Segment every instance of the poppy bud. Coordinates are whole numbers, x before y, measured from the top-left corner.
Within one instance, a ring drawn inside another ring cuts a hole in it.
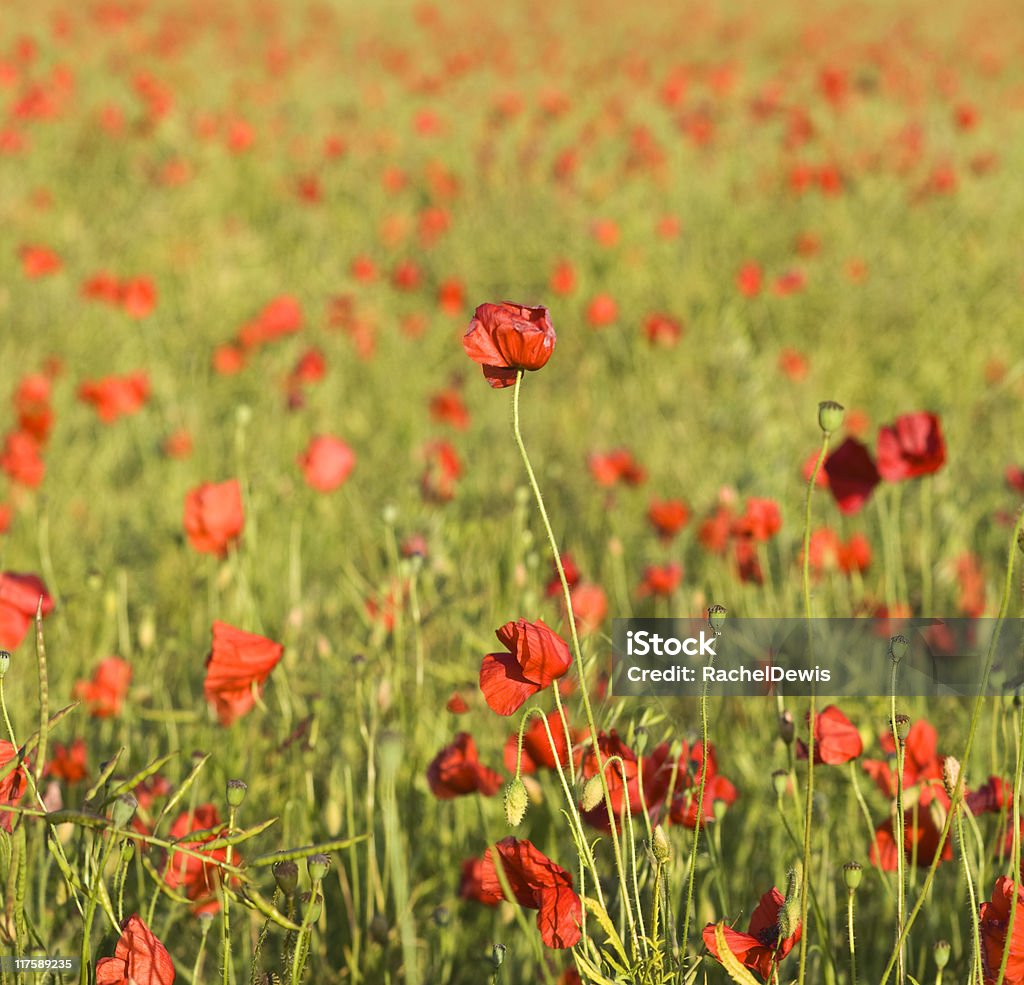
[[[948,756],[944,758],[942,766],[942,777],[945,790],[950,799],[953,799],[959,782],[961,770],[961,764],[954,756]]]
[[[777,799],[781,800],[787,791],[789,782],[789,775],[787,771],[780,769],[772,772],[772,782]]]
[[[779,716],[778,727],[779,735],[786,745],[791,745],[794,740],[795,732],[795,724],[792,712],[786,709]]]
[[[247,785],[244,781],[237,779],[227,780],[226,789],[226,798],[230,807],[237,808],[243,803],[247,792]]]
[[[523,819],[529,803],[528,792],[521,778],[516,777],[505,787],[504,802],[506,820],[511,827],[517,827]]]
[[[278,888],[285,897],[289,896],[295,891],[298,881],[298,866],[294,861],[284,860],[273,864],[272,871]]]
[[[664,830],[660,824],[653,829],[652,844],[652,852],[657,862],[664,864],[671,858],[671,847]]]
[[[495,944],[492,948],[491,960],[494,967],[499,968],[503,963],[506,951],[506,946],[502,944]]]
[[[933,954],[937,970],[943,970],[948,963],[951,952],[951,946],[948,941],[940,940],[934,946]]]
[[[863,873],[863,866],[859,863],[855,861],[849,861],[843,865],[843,874],[845,883],[848,890],[852,893],[858,888],[861,882]]]
[[[0,680],[3,679],[10,667],[11,655],[7,650],[0,650]]]
[[[112,807],[111,816],[111,820],[116,828],[122,829],[128,825],[137,810],[138,802],[131,794],[123,794],[115,799]]]
[[[909,642],[906,637],[901,634],[892,637],[889,642],[889,653],[890,657],[894,663],[899,663],[909,647]]]
[[[716,604],[708,608],[708,622],[715,634],[719,635],[725,620],[727,612],[726,608],[722,605]]]
[[[895,717],[894,728],[895,726],[895,737],[901,745],[905,742],[909,734],[911,723],[911,719],[906,714],[900,714]]]
[[[603,788],[600,774],[596,774],[589,778],[584,786],[580,806],[583,812],[588,812],[596,808],[603,798]]]
[[[309,874],[310,880],[314,883],[322,882],[328,872],[330,865],[330,856],[324,853],[317,853],[310,856],[307,860],[307,869]]]
[[[821,430],[826,434],[832,434],[842,425],[845,407],[834,401],[824,401],[819,403],[818,414],[818,420]]]

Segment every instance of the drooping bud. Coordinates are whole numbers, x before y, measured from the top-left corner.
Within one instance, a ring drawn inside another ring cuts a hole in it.
[[[849,861],[843,865],[843,874],[845,883],[848,890],[852,893],[858,888],[861,882],[863,873],[863,867],[858,861]]]
[[[275,863],[271,868],[278,888],[286,898],[295,892],[298,882],[298,866],[293,860],[284,860]]]
[[[247,791],[247,784],[243,781],[239,779],[232,779],[227,781],[226,788],[226,798],[230,807],[237,808],[244,802]]]
[[[599,805],[603,797],[603,788],[600,774],[596,774],[589,778],[584,786],[580,804],[582,811],[587,812],[591,811]]]
[[[960,762],[953,756],[948,756],[944,758],[942,766],[942,777],[945,790],[948,796],[951,800],[954,798],[960,778],[961,766]]]
[[[661,864],[668,862],[671,857],[671,847],[668,838],[660,824],[654,827],[652,838],[651,849],[657,862]]]
[[[948,963],[951,952],[951,946],[948,941],[940,940],[934,946],[933,952],[936,968],[940,970],[944,969]]]
[[[504,800],[505,815],[508,823],[511,827],[516,827],[521,823],[526,812],[529,802],[528,792],[521,778],[516,777],[505,787]]]
[[[840,428],[843,421],[845,408],[835,401],[827,400],[819,403],[818,414],[818,422],[823,433],[830,435]]]
[[[889,646],[889,655],[894,663],[899,663],[909,648],[909,640],[901,634],[890,637]]]

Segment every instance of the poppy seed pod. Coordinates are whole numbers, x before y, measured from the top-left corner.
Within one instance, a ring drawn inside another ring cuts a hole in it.
[[[826,434],[832,434],[842,425],[845,408],[837,402],[829,400],[819,403],[818,414],[818,420],[821,430]]]

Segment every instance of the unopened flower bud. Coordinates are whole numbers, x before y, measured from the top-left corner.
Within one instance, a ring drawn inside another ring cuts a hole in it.
[[[936,968],[940,970],[944,969],[948,963],[951,952],[951,946],[948,941],[940,940],[934,946],[933,952]]]
[[[3,679],[9,669],[11,660],[11,654],[5,650],[0,650],[0,679]]]
[[[321,882],[326,876],[330,866],[330,856],[324,853],[317,853],[310,856],[307,860],[307,868],[310,879],[313,883]]]
[[[819,403],[818,414],[818,420],[821,430],[826,434],[831,434],[839,429],[843,421],[845,408],[837,402],[829,400]]]
[[[138,802],[135,797],[130,794],[123,794],[114,800],[111,812],[111,819],[115,827],[119,829],[125,828],[131,821],[138,807]]]
[[[504,804],[506,820],[511,827],[516,827],[521,823],[526,812],[529,802],[528,792],[521,778],[516,777],[506,786],[504,796]]]
[[[239,779],[232,779],[227,781],[226,788],[226,798],[230,807],[237,808],[244,802],[247,791],[247,784],[243,781]]]
[[[587,812],[596,808],[603,798],[603,788],[600,774],[596,774],[589,778],[584,786],[580,806],[583,811]]]
[[[843,874],[845,883],[848,890],[852,893],[858,888],[861,882],[863,873],[863,867],[858,861],[849,861],[843,865]]]
[[[795,723],[793,715],[791,711],[787,709],[780,712],[778,723],[778,729],[779,735],[786,745],[791,745],[794,740],[795,734]]]
[[[296,889],[298,882],[298,866],[294,861],[284,860],[275,863],[271,868],[278,888],[286,897],[291,895]]]
[[[944,758],[942,765],[942,777],[945,790],[951,800],[954,798],[960,778],[961,768],[960,762],[953,756],[948,756]]]
[[[901,744],[905,742],[909,734],[911,726],[911,721],[910,717],[904,714],[900,714],[895,717],[894,725],[895,731],[895,737]]]
[[[663,864],[670,860],[671,854],[671,847],[668,839],[662,826],[658,824],[653,831],[651,848],[656,861]]]
[[[722,605],[716,604],[708,608],[708,620],[709,624],[717,636],[720,633],[727,614],[726,608]]]
[[[789,784],[789,773],[785,770],[780,769],[772,772],[772,783],[777,799],[781,800],[787,791]]]
[[[909,647],[909,640],[901,634],[890,638],[889,645],[889,655],[894,663],[898,663],[906,653]]]

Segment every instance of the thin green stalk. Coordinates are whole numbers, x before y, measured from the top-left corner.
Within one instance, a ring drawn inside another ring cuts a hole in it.
[[[521,434],[519,400],[524,371],[518,369],[513,394],[513,432],[547,536],[562,587],[580,693],[592,741],[610,823],[614,824],[615,813],[610,790],[604,770],[599,743],[599,735],[583,671],[582,652],[578,637],[570,590],[556,539],[548,515],[540,488]],[[627,885],[625,868],[617,837],[611,837],[613,852],[622,898],[622,903],[630,933],[634,954],[640,949]],[[556,705],[564,722],[564,716],[555,683]],[[566,744],[571,749],[572,741],[566,724]]]
[[[963,765],[939,839],[932,862],[929,867],[919,895],[880,979],[880,985],[886,985],[904,941],[926,900],[952,826],[953,814],[963,796],[964,788],[964,775],[975,740],[981,709],[988,686],[999,637],[1008,610],[1013,581],[1013,571],[1017,541],[1024,525],[1024,508],[1018,514],[1011,535],[1003,591],[996,624],[990,642],[969,727],[969,732],[964,753],[960,760]]]

